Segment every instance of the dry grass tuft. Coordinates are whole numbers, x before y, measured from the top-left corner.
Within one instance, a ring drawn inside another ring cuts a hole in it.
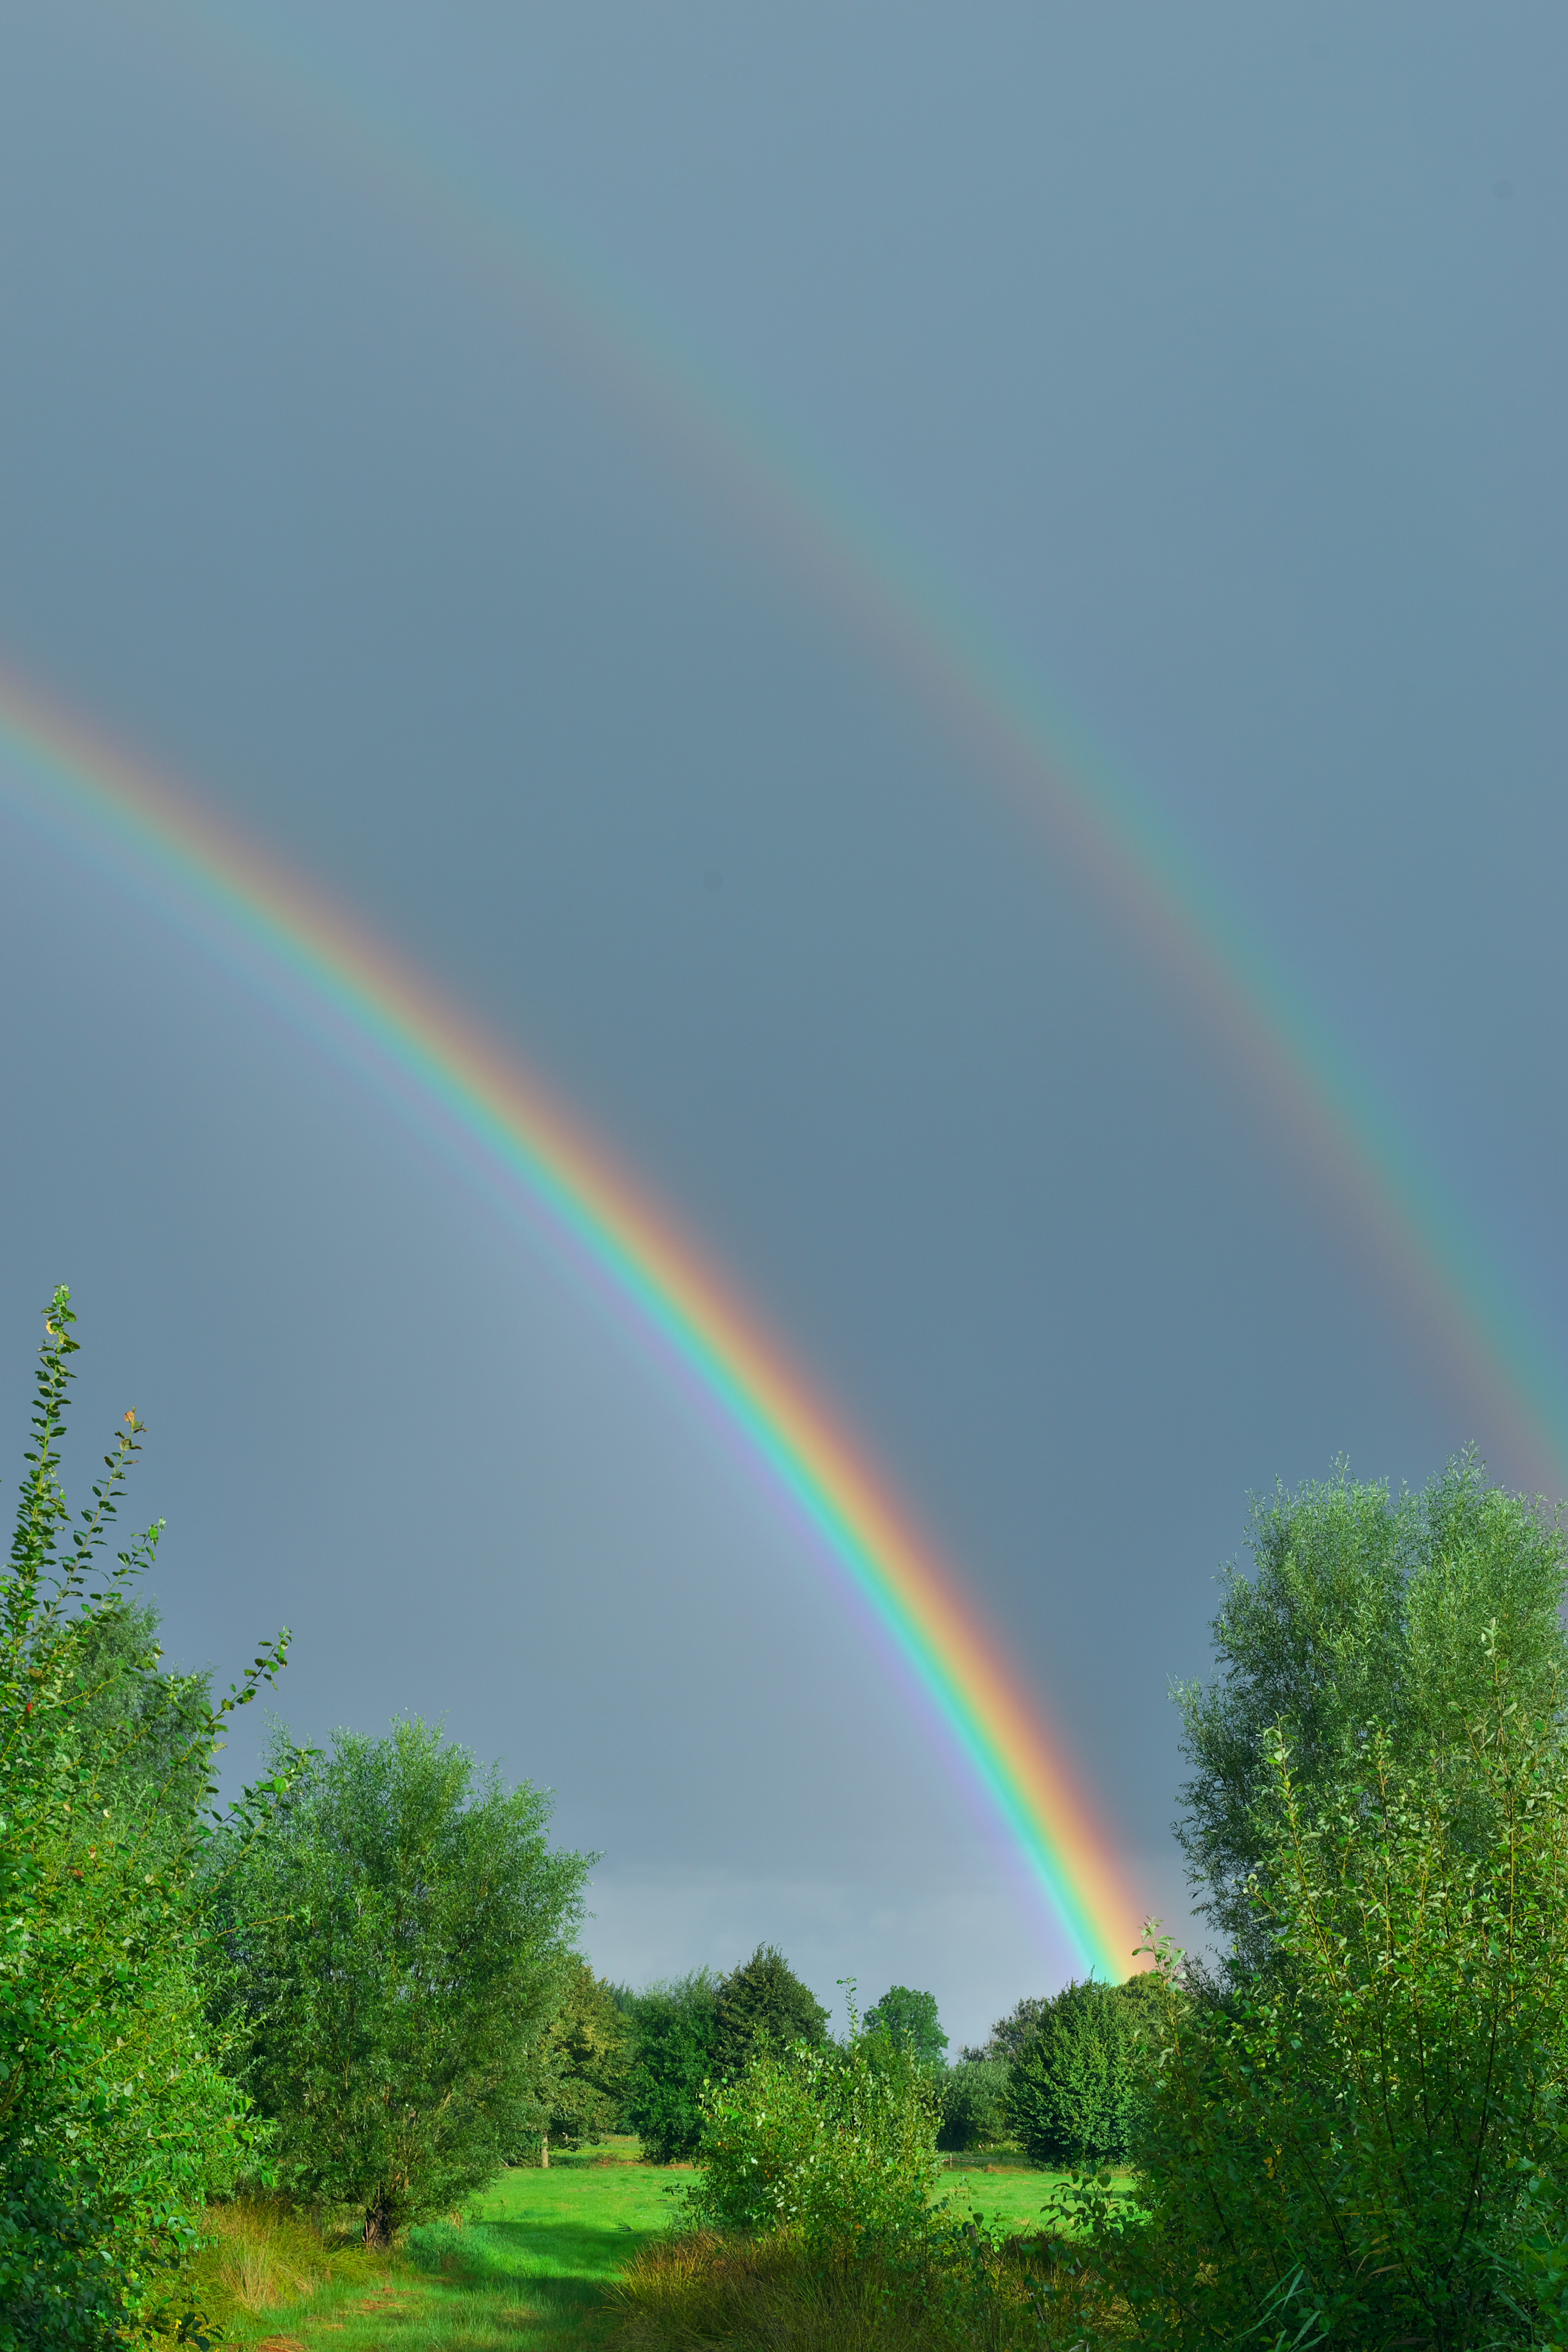
[[[376,2287],[384,2277],[387,2260],[352,2243],[334,2242],[315,2220],[265,2199],[238,2199],[207,2208],[204,2244],[195,2268],[202,2305],[217,2321],[252,2315],[306,2300],[333,2282],[352,2281]],[[289,2352],[293,2339],[268,2339],[274,2352]]]
[[[1047,2242],[1015,2242],[990,2267],[988,2287],[946,2308],[940,2292],[926,2292],[868,2260],[831,2265],[810,2262],[797,2244],[783,2237],[756,2242],[699,2232],[645,2249],[609,2294],[617,2352],[940,2352],[960,2337],[976,2352],[1082,2352],[1125,2338],[1129,2314],[1098,2279],[1055,2262]]]

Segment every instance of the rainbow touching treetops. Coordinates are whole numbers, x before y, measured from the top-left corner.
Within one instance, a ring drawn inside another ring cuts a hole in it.
[[[1074,1970],[1119,1980],[1131,1969],[1141,1920],[1107,1836],[1044,1729],[1037,1707],[1006,1669],[951,1573],[914,1531],[851,1438],[826,1415],[802,1377],[672,1225],[477,1027],[342,911],[174,791],[15,684],[0,682],[0,784],[22,814],[141,888],[271,994],[300,1000],[374,1084],[386,1079],[426,1128],[455,1129],[492,1190],[521,1191],[545,1212],[555,1236],[587,1259],[663,1353],[686,1368],[883,1630],[952,1741],[1059,1927]]]

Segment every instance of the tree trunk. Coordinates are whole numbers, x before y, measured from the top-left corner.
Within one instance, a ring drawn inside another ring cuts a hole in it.
[[[367,2209],[364,2224],[363,2242],[366,2247],[383,2251],[390,2249],[392,2242],[392,2230],[390,2214],[384,2191],[378,2191],[374,2202]]]
[[[541,2159],[542,2168],[549,2168],[549,2146],[548,2136],[547,2132],[542,2135],[542,2155]]]

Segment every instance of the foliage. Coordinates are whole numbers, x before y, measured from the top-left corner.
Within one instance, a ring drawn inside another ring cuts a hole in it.
[[[1123,2163],[1131,2147],[1142,2101],[1142,2044],[1149,2004],[1147,1980],[1140,1976],[1119,1987],[1093,1980],[1069,1984],[1045,2006],[1037,2022],[1009,2069],[1005,2106],[1014,2135],[1036,2163]]]
[[[1321,1810],[1297,1777],[1289,1742],[1277,1734],[1268,1759],[1280,1841],[1269,1885],[1279,1960],[1220,1998],[1185,1987],[1173,1954],[1161,1953],[1164,2020],[1160,2070],[1141,2149],[1143,2201],[1152,2216],[1148,2246],[1164,2266],[1150,2306],[1181,2309],[1184,2342],[1226,2342],[1266,2312],[1308,2341],[1371,2347],[1409,2341],[1451,2347],[1540,2341],[1562,2329],[1552,2251],[1567,2240],[1559,2096],[1568,1989],[1568,1768],[1552,1720],[1533,1724],[1512,1702],[1513,1667],[1488,1643],[1494,1700],[1466,1742],[1413,1770],[1383,1729],[1371,1735],[1363,1776]]]
[[[763,2039],[781,2049],[798,2041],[820,2045],[826,2037],[827,2013],[774,1947],[760,1946],[752,1957],[720,1980],[716,1991],[714,2063],[721,2073],[740,2074]]]
[[[198,1979],[204,1936],[194,1881],[211,1758],[225,1718],[283,1663],[283,1642],[264,1653],[216,1711],[202,1680],[162,1675],[149,1613],[133,1604],[129,1588],[155,1549],[156,1525],[107,1567],[100,1562],[143,1429],[130,1412],[75,1528],[58,1474],[75,1341],[68,1291],[58,1289],[46,1320],[31,1437],[10,1561],[0,1589],[0,2348],[138,2344],[181,2313],[203,2200],[230,2179],[247,2145],[244,2099],[219,2071],[224,2044],[205,2027]]]
[[[573,2147],[586,2139],[600,2141],[619,2124],[628,2076],[628,2029],[611,1988],[601,1981],[580,1954],[565,1957],[557,1994],[558,2006],[546,2035],[544,2080],[545,2127],[551,2143]]]
[[[993,2059],[966,2059],[942,2072],[938,2081],[941,2117],[937,2145],[944,2152],[962,2152],[994,2145],[1006,2137],[1010,2127],[1005,2107],[1011,2069],[1002,2061]]]
[[[965,2063],[984,2060],[1011,2063],[1019,2054],[1026,2042],[1032,2036],[1049,2006],[1051,1995],[1022,1998],[1010,2013],[995,2022],[984,2044],[963,2047],[960,2057]]]
[[[369,2244],[447,2206],[492,2173],[543,2122],[544,2047],[591,1858],[547,1847],[548,1797],[526,1784],[510,1791],[438,1731],[410,1718],[381,1740],[341,1731],[232,1866],[223,1909],[230,1968],[218,2007],[243,2043],[247,2083],[273,2126],[277,2179],[290,2194],[358,2206]]]
[[[1234,1563],[1224,1572],[1225,1598],[1212,1627],[1221,1678],[1210,1686],[1178,1685],[1185,1754],[1194,1768],[1176,1833],[1204,1898],[1199,1908],[1231,1942],[1243,1969],[1262,1960],[1275,1934],[1267,1889],[1268,1860],[1279,1832],[1267,1747],[1274,1726],[1287,1728],[1298,1790],[1327,1799],[1339,1781],[1356,1775],[1372,1720],[1381,1722],[1393,1757],[1406,1764],[1457,1745],[1488,1699],[1481,1643],[1489,1626],[1519,1704],[1532,1714],[1556,1710],[1568,1660],[1561,1612],[1568,1580],[1563,1529],[1534,1504],[1486,1485],[1483,1465],[1466,1453],[1418,1496],[1352,1481],[1342,1465],[1332,1479],[1254,1501],[1248,1539],[1257,1572],[1248,1580]]]
[[[707,2224],[752,2231],[789,2231],[825,2254],[842,2259],[922,2234],[936,2164],[937,2093],[931,2078],[909,2044],[857,2031],[845,2044],[760,2045],[739,2077],[711,2084],[703,2096],[702,2181],[693,2207]]]
[[[935,1994],[894,1985],[867,2014],[865,2021],[867,2032],[883,2032],[908,2044],[919,2063],[929,2067],[942,2067],[949,2039],[941,2027]]]
[[[625,2116],[652,2162],[666,2164],[694,2158],[702,2138],[701,2093],[713,2066],[717,2027],[717,1986],[708,1971],[700,1969],[685,1977],[652,1986],[632,1997],[633,2055],[626,2093]]]

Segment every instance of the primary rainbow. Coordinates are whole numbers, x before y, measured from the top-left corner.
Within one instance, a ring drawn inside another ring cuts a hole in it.
[[[1140,1922],[1108,1837],[951,1573],[913,1529],[854,1443],[813,1398],[805,1380],[671,1223],[478,1026],[361,926],[259,849],[17,683],[0,679],[0,789],[24,816],[151,893],[263,982],[309,1002],[372,1081],[387,1077],[417,1111],[457,1129],[493,1184],[521,1189],[606,1279],[656,1341],[686,1367],[878,1622],[952,1738],[1059,1927],[1073,1970],[1119,1979],[1131,1970]]]

